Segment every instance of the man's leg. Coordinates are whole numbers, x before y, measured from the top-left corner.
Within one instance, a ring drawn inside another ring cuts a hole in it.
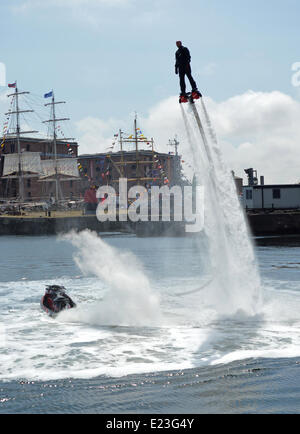
[[[182,68],[180,68],[179,71],[180,82],[181,94],[185,94],[186,92],[185,75],[185,70]]]
[[[192,91],[197,90],[197,85],[193,78],[191,74],[191,68],[189,64],[188,64],[186,68],[186,74],[190,82],[192,89]]]

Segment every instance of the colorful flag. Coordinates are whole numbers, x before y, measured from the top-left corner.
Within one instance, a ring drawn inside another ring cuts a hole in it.
[[[16,83],[17,82],[8,84],[8,87],[11,88],[16,88]]]

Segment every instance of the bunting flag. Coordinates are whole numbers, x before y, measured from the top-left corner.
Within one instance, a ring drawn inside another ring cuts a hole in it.
[[[12,110],[11,106],[12,106],[14,102],[14,98],[13,97],[10,103],[10,107],[8,110],[7,116],[5,121],[3,125],[2,141],[0,145],[0,151],[3,151],[5,144],[6,136],[9,130],[9,123]],[[15,83],[10,86],[13,88],[16,83]]]
[[[153,157],[154,162],[152,172],[153,181],[152,184],[153,186],[153,182],[159,181],[159,174],[161,182],[165,185],[168,184],[170,184],[170,182],[167,176],[163,167],[163,163],[160,162],[160,159],[159,159],[157,154],[154,154]],[[170,158],[169,156],[168,159]]]
[[[72,156],[76,157],[76,155],[70,143],[66,143],[66,145],[68,149],[68,153],[71,157]],[[62,130],[61,126],[59,124],[56,128],[60,133],[63,137],[64,140],[66,140],[66,138],[63,131]]]

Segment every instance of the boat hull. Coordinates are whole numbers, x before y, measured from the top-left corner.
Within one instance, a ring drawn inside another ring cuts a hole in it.
[[[65,310],[71,309],[75,307],[76,307],[76,304],[74,302],[74,306],[67,305],[67,306],[60,310],[56,311],[51,310],[51,309],[44,305],[44,295],[41,299],[40,304],[42,310],[49,316],[53,318],[55,317],[61,312]]]

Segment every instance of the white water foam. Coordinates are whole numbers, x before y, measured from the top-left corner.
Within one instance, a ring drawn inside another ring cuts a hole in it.
[[[199,271],[194,263],[189,269],[187,260],[180,271],[180,280],[167,274],[170,263],[166,263],[163,280],[149,281],[137,255],[149,254],[149,239],[146,246],[141,243],[134,254],[114,248],[95,234],[88,231],[79,234],[71,233],[66,239],[77,248],[74,259],[84,276],[71,275],[59,280],[47,281],[20,280],[0,284],[2,333],[0,349],[0,380],[16,379],[43,380],[66,378],[89,378],[101,375],[114,376],[180,369],[227,363],[252,357],[295,357],[300,355],[300,323],[299,319],[300,289],[298,281],[265,281],[262,291],[254,253],[243,214],[238,202],[234,184],[229,172],[224,166],[207,118],[204,111],[202,115],[206,121],[206,130],[214,163],[212,168],[206,157],[198,130],[191,115],[184,113],[196,165],[197,175],[206,188],[206,232],[210,250],[197,252],[209,259],[210,272],[213,278],[210,285],[197,293],[191,290],[200,282]],[[79,307],[62,313],[54,320],[39,309],[39,299],[46,284],[63,283]],[[154,252],[160,249],[165,257],[170,248],[168,240],[163,239],[151,246]],[[172,264],[182,252],[183,240],[177,240],[171,256]],[[192,260],[197,243],[187,243],[184,252]],[[159,260],[151,265],[152,274],[159,273],[161,266]],[[218,182],[213,183],[211,177],[214,173]],[[189,292],[186,296],[175,296],[180,293]],[[178,269],[184,263],[178,259]],[[55,253],[59,262],[58,248]],[[45,250],[49,240],[45,240]]]
[[[173,279],[168,285],[167,276],[162,285],[160,280],[150,281],[151,293],[160,294],[160,319],[152,314],[148,317],[149,326],[117,326],[103,325],[101,304],[110,291],[108,283],[96,276],[67,277],[59,279],[40,281],[22,280],[0,284],[1,308],[1,321],[4,326],[5,337],[0,348],[0,380],[26,379],[30,381],[69,378],[90,378],[102,375],[117,377],[132,374],[184,369],[226,363],[251,357],[296,357],[300,355],[300,323],[299,319],[300,299],[300,283],[281,280],[264,280],[262,317],[236,316],[221,318],[214,305],[210,306],[195,293],[185,297],[173,297],[189,278],[188,270],[182,270],[182,280]],[[46,284],[62,283],[79,307],[64,313],[55,319],[49,318],[39,307],[39,300]],[[111,297],[109,310],[115,313],[115,322],[128,320],[122,316],[118,318],[119,304]],[[179,239],[174,246],[174,252],[180,248],[181,243]],[[194,244],[190,245],[190,254],[194,253]],[[156,266],[151,268],[153,273],[158,272]],[[142,255],[146,250],[145,246],[140,251]],[[194,286],[196,279],[188,284]],[[106,248],[107,243],[103,242],[102,248]],[[163,240],[156,243],[161,244],[165,245]],[[144,322],[139,318],[138,323]]]

